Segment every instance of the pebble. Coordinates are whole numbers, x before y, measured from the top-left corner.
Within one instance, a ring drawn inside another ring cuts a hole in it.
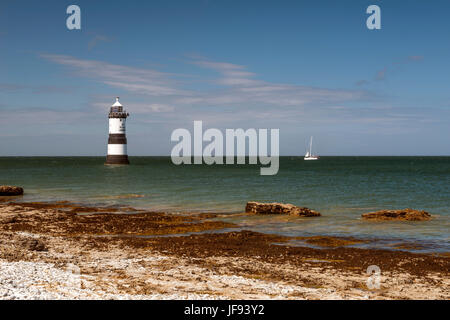
[[[112,300],[135,299],[141,300],[148,299],[191,299],[195,300],[200,299],[215,299],[217,297],[206,294],[189,294],[185,295],[169,294],[133,295],[101,291],[93,285],[89,285],[89,280],[94,280],[90,276],[75,274],[69,271],[57,268],[52,264],[41,262],[29,262],[23,261],[15,262],[11,262],[0,260],[0,296],[4,300],[51,300],[80,299],[97,300],[101,299]],[[85,282],[84,286],[80,285]]]

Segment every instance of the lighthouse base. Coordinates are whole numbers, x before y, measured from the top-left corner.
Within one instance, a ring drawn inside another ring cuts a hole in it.
[[[127,155],[107,155],[106,161],[105,164],[108,165],[113,165],[117,164],[124,165],[128,165],[130,164]]]

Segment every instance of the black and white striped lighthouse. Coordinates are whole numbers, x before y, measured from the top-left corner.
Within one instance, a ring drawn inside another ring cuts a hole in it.
[[[119,101],[119,97],[117,97],[115,103],[111,106],[109,114],[109,134],[107,156],[106,160],[106,164],[129,164],[127,153],[126,124],[126,118],[130,115],[124,111],[122,106]]]

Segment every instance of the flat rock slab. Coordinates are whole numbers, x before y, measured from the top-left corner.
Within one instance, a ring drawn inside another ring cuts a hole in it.
[[[300,216],[309,217],[320,216],[322,215],[318,212],[305,207],[299,207],[291,204],[275,203],[266,203],[252,202],[248,202],[246,206],[246,213],[257,214],[283,214]]]
[[[384,210],[362,214],[362,219],[373,220],[390,220],[411,221],[427,221],[431,219],[431,215],[425,211],[420,211],[407,208],[406,209],[396,210]]]
[[[23,195],[24,192],[23,188],[14,186],[0,186],[0,196],[14,196]]]

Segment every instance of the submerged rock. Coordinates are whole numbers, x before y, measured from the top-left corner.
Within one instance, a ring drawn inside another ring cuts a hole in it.
[[[246,213],[259,214],[284,214],[302,216],[309,217],[318,216],[322,215],[320,213],[305,207],[299,207],[291,204],[275,203],[266,203],[252,202],[248,202],[246,206]]]
[[[0,186],[0,196],[14,196],[23,195],[24,192],[23,188],[14,186]]]
[[[425,211],[420,211],[407,208],[406,209],[396,210],[384,210],[362,214],[362,219],[375,220],[392,220],[413,221],[426,221],[431,219],[431,215]]]

